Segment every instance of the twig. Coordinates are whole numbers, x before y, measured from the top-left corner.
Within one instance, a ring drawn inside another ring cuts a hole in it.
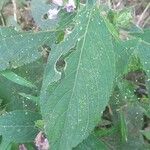
[[[108,105],[109,112],[112,117],[113,113],[113,112],[110,105]]]
[[[137,26],[140,26],[140,24],[145,14],[149,8],[150,6],[150,2],[146,7],[143,12],[140,16],[137,22]]]
[[[17,9],[16,0],[12,0],[13,7],[14,13],[14,19],[17,23]]]
[[[108,0],[108,6],[110,10],[112,8],[111,1],[112,0]]]
[[[0,10],[0,17],[2,24],[2,26],[5,26],[6,25],[4,17],[2,12]]]

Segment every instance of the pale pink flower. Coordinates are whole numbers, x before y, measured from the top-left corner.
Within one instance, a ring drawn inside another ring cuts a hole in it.
[[[68,12],[73,12],[75,9],[76,8],[74,0],[68,0],[68,1],[65,6],[65,7],[67,11]]]
[[[27,150],[27,149],[24,144],[20,144],[19,146],[19,150]]]
[[[50,148],[48,140],[44,135],[43,132],[39,132],[35,139],[35,144],[38,149],[39,150],[49,150],[49,146]]]
[[[57,18],[57,14],[58,14],[60,10],[56,8],[52,9],[50,9],[47,14],[49,19],[56,19]]]
[[[63,6],[63,0],[52,0],[53,3],[59,6]]]

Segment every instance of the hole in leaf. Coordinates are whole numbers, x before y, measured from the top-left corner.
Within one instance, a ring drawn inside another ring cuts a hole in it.
[[[48,14],[47,13],[42,16],[42,20],[47,20],[48,18]]]
[[[56,70],[59,72],[63,72],[64,69],[66,64],[65,60],[61,57],[60,57],[56,64]]]

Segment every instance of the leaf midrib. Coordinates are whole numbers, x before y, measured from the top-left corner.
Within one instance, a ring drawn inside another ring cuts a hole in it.
[[[76,85],[78,75],[80,64],[81,59],[82,55],[85,42],[88,29],[91,17],[93,10],[93,8],[90,12],[90,13],[87,25],[85,31],[84,35],[83,36],[83,42],[80,53],[79,58],[79,62],[77,68],[77,70],[75,76],[75,81],[73,87],[72,92],[68,106],[68,110],[69,109],[70,103],[72,99]],[[63,128],[67,127],[66,126],[66,118],[68,117],[65,117],[64,126]],[[64,132],[63,130],[61,137],[59,138],[62,139]],[[60,144],[61,140],[60,140],[59,145],[60,147]]]

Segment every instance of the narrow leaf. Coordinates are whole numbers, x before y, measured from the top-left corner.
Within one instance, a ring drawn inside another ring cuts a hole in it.
[[[36,88],[35,84],[34,86],[30,81],[28,81],[22,77],[11,71],[4,71],[0,73],[0,74],[9,80],[20,85],[32,88]]]
[[[128,138],[127,140],[128,134],[127,136],[128,132],[127,129],[126,120],[122,110],[120,110],[119,114],[120,112],[120,126],[121,132],[122,142],[127,142]]]

